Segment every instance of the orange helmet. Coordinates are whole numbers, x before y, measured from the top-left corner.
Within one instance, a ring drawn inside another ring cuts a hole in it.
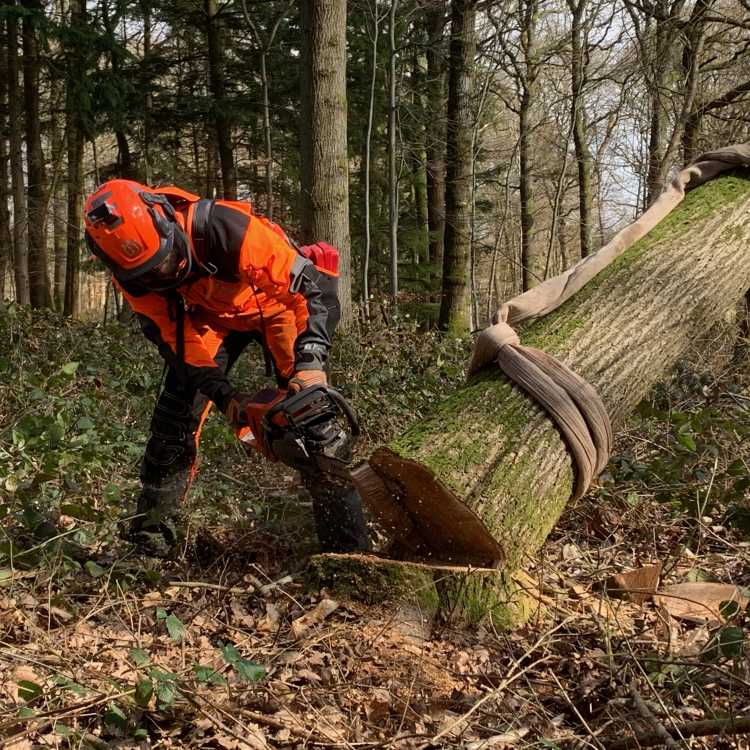
[[[165,286],[161,286],[158,290],[177,287],[188,276],[192,266],[192,259],[186,235],[177,221],[175,210],[164,193],[154,192],[142,184],[130,180],[116,179],[102,184],[87,200],[84,215],[86,241],[91,252],[106,264],[121,283],[138,281],[176,252],[187,262],[180,264],[180,272]]]

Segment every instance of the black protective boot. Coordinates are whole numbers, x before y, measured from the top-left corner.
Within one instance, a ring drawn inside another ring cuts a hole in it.
[[[137,502],[137,517],[132,519],[127,536],[140,554],[155,557],[169,557],[176,549],[182,540],[181,527],[181,505],[191,482],[196,453],[192,438],[175,443],[153,435],[148,442],[141,468],[142,489]]]
[[[316,529],[322,552],[368,552],[371,548],[370,537],[362,506],[361,499],[356,489],[350,484],[334,480],[319,473],[301,472],[303,483],[312,497]]]
[[[128,536],[139,553],[153,557],[167,557],[174,552],[182,540],[181,527],[181,506],[192,481],[196,455],[194,431],[195,419],[193,412],[187,402],[165,390],[161,394],[151,421],[151,433],[141,465],[141,492],[136,510],[138,516],[131,521]]]

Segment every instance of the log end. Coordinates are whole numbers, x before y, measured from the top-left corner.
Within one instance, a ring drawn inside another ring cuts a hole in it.
[[[494,569],[439,565],[393,560],[358,554],[328,554],[314,555],[309,561],[305,576],[308,587],[315,590],[325,589],[333,598],[348,599],[372,605],[387,604],[415,607],[437,622],[463,625],[490,624],[500,630],[511,630],[518,627],[540,612],[539,598],[535,595],[533,582],[522,574],[513,575]]]

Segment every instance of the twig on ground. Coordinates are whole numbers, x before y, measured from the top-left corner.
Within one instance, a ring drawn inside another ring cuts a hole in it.
[[[552,629],[546,632],[524,653],[520,659],[516,659],[507,677],[495,688],[487,693],[481,698],[465,713],[440,732],[432,737],[423,747],[429,747],[448,734],[465,721],[490,699],[498,696],[513,682],[535,666],[547,660],[549,657],[543,657],[520,669],[521,662],[537,650],[545,640],[558,630],[570,622],[571,618],[567,618]]]
[[[639,692],[634,678],[629,684],[628,689],[630,695],[641,717],[648,722],[656,734],[661,737],[661,742],[667,746],[671,750],[678,750],[679,746],[669,733],[665,727],[652,712],[646,704]]]
[[[586,730],[591,738],[598,747],[602,747],[601,743],[593,731],[571,699],[567,692],[552,670],[548,670],[548,673],[556,684],[568,704],[574,712],[583,726]]]
[[[724,734],[729,735],[737,735],[750,734],[750,717],[731,717],[726,719],[702,720],[685,723],[679,727],[680,734],[684,737],[695,737],[716,736]],[[662,735],[655,731],[651,731],[624,738],[616,737],[603,738],[602,741],[607,750],[628,750],[635,748],[650,747],[665,743]],[[669,734],[673,737],[673,732],[664,727]]]

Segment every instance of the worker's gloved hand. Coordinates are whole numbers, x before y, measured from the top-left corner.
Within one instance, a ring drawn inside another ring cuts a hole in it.
[[[290,394],[296,393],[306,388],[317,385],[327,386],[327,378],[325,372],[321,370],[312,370],[303,370],[295,372],[293,378],[289,381],[288,390]]]
[[[232,395],[228,401],[224,412],[229,422],[236,428],[246,427],[250,425],[251,420],[250,415],[250,405],[253,401],[253,396],[249,394],[237,391]]]

